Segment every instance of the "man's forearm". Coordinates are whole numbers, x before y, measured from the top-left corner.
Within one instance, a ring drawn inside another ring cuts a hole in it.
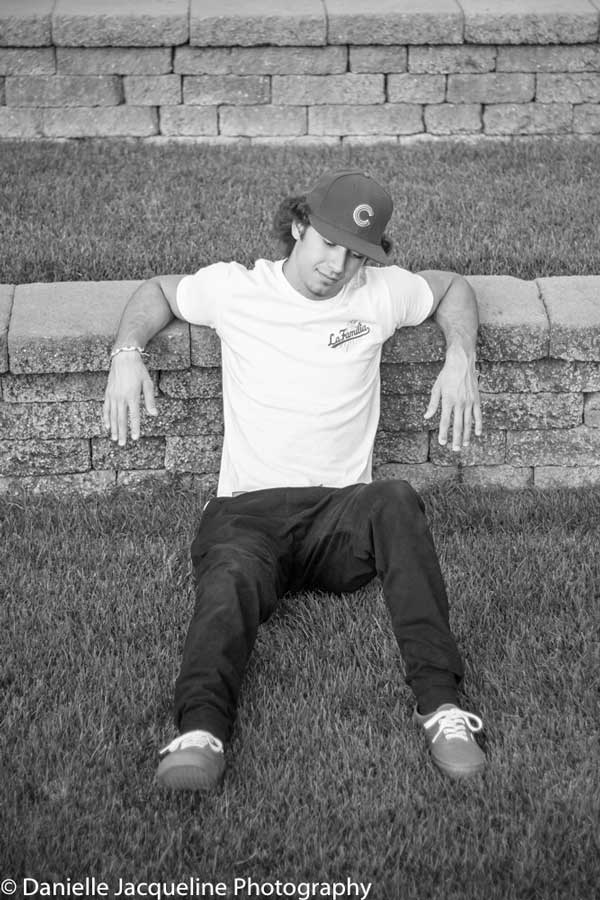
[[[145,282],[135,291],[128,303],[122,315],[113,347],[137,346],[145,347],[147,343],[173,319],[173,313],[169,304],[158,281],[153,279]]]
[[[441,328],[446,340],[447,349],[461,349],[469,356],[475,356],[479,320],[477,303],[475,293],[467,281],[460,276],[455,276],[439,304],[434,315],[434,319]]]
[[[445,363],[433,386],[429,405],[425,414],[426,419],[431,418],[441,404],[441,411],[438,440],[441,445],[447,444],[450,427],[452,423],[452,450],[457,451],[469,445],[472,425],[478,437],[482,432],[482,420],[476,369],[476,349],[479,318],[475,294],[468,282],[460,276],[453,275],[434,313],[434,318],[440,326],[446,339],[446,356]]]

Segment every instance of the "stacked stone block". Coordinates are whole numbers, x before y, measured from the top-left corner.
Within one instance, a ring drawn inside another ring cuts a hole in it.
[[[308,0],[291,6],[272,0],[102,0],[5,0],[0,5],[0,138],[43,138],[99,136],[182,137],[206,141],[256,141],[333,142],[432,136],[503,136],[574,133],[584,135],[600,134],[600,0],[420,0]]]
[[[223,432],[219,342],[212,330],[174,321],[150,343],[148,363],[158,396],[158,417],[143,416],[141,439],[122,448],[111,442],[102,425],[102,409],[111,345],[122,310],[139,282],[0,285],[0,491],[27,489],[86,492],[149,479],[175,478],[209,493],[216,487]],[[506,276],[471,276],[469,280],[477,293],[481,322],[478,351],[484,434],[459,454],[437,443],[438,417],[426,423],[423,416],[444,356],[444,338],[434,321],[399,331],[386,343],[382,357],[382,410],[374,457],[375,477],[408,478],[418,489],[453,478],[467,484],[513,488],[600,485],[600,276],[543,278],[529,282]]]

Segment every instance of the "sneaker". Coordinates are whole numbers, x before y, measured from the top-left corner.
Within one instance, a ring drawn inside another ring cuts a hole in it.
[[[174,790],[209,791],[217,786],[223,775],[225,768],[223,744],[209,732],[195,729],[176,738],[166,747],[160,751],[161,760],[157,772],[157,779],[162,786]]]
[[[415,709],[414,717],[416,722],[423,726],[434,763],[448,776],[457,778],[475,775],[483,771],[486,761],[484,754],[474,739],[473,734],[482,730],[483,722],[479,717],[452,704],[443,704],[434,712],[423,716]]]

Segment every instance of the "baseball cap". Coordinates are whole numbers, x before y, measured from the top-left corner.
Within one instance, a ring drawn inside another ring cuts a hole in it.
[[[350,169],[323,174],[306,195],[309,211],[309,223],[326,239],[383,264],[390,262],[381,245],[381,240],[392,213],[393,203],[389,194],[372,178],[359,170]]]

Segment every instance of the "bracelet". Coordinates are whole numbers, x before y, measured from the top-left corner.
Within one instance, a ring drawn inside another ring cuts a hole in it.
[[[114,349],[109,356],[111,360],[117,355],[122,352],[136,351],[143,357],[149,357],[149,355],[142,347],[136,346],[125,346]]]

